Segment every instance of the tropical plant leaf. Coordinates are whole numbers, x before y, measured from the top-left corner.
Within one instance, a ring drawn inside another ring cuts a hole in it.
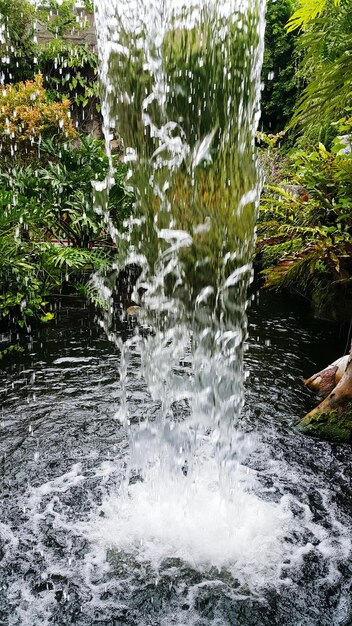
[[[291,17],[288,22],[287,27],[287,31],[291,32],[299,28],[303,28],[307,26],[323,12],[327,4],[327,0],[299,0],[299,7]],[[339,5],[342,0],[334,0],[334,5]]]

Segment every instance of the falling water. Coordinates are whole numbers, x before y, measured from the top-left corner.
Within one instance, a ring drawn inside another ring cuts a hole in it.
[[[238,423],[243,401],[243,348],[246,335],[246,297],[250,280],[259,180],[254,148],[254,136],[258,120],[264,22],[263,3],[259,0],[193,0],[189,2],[154,0],[102,0],[95,5],[103,96],[103,114],[107,151],[111,159],[111,140],[117,136],[123,140],[124,160],[129,164],[128,183],[136,194],[135,210],[122,236],[116,237],[119,253],[117,269],[136,262],[142,270],[134,294],[142,294],[140,324],[143,329],[126,345],[119,341],[121,352],[121,385],[126,385],[126,363],[132,342],[140,345],[144,375],[152,398],[159,403],[156,412],[130,428],[131,458],[128,477],[137,472],[137,483],[124,485],[119,498],[111,503],[104,531],[118,548],[134,550],[153,561],[172,556],[219,565],[257,560],[259,570],[273,556],[276,533],[282,531],[285,513],[249,494],[250,482],[239,462],[252,442],[241,436]],[[123,394],[117,418],[126,425],[131,424],[127,399]]]
[[[104,128],[111,165],[109,180],[96,187],[96,209],[106,211],[106,197],[113,173],[112,138],[122,137],[129,181],[136,198],[133,215],[119,234],[109,224],[118,249],[114,273],[94,277],[110,307],[101,323],[118,350],[102,334],[89,310],[62,307],[56,325],[34,331],[30,352],[11,365],[0,367],[1,406],[0,445],[2,476],[0,495],[0,623],[12,626],[112,625],[263,626],[351,626],[351,505],[350,448],[293,435],[288,426],[309,409],[311,398],[298,384],[303,371],[319,370],[332,350],[337,349],[335,329],[312,320],[301,305],[263,293],[250,312],[247,365],[251,372],[243,408],[243,355],[246,336],[246,303],[259,183],[253,140],[257,122],[264,2],[257,0],[189,0],[186,7],[176,0],[97,0],[95,6],[103,93]],[[141,305],[138,324],[132,329],[126,320],[118,320],[118,273],[131,263],[139,276],[132,298]]]

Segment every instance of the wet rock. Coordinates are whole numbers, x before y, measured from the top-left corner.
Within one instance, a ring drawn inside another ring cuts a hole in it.
[[[127,317],[137,317],[140,311],[141,307],[136,305],[131,305],[133,306],[129,306],[126,311],[127,315]]]
[[[333,410],[320,411],[313,413],[313,411],[294,424],[295,429],[305,434],[315,436],[335,442],[352,444],[352,401]]]
[[[344,357],[318,374],[316,381],[314,376],[307,381],[311,386],[315,384],[318,388],[323,386],[325,392],[329,387],[330,391],[325,398],[318,406],[297,422],[295,424],[296,429],[308,434],[335,441],[345,443],[352,443],[352,347],[351,351],[347,358],[347,363]],[[339,369],[341,374],[341,378],[334,387],[330,389],[338,375]]]
[[[326,368],[315,374],[310,378],[305,380],[304,383],[308,388],[314,391],[318,395],[323,398],[327,397],[342,378],[346,370],[349,358],[349,355],[345,355],[331,364]]]
[[[288,193],[294,198],[298,199],[305,202],[309,200],[309,195],[308,191],[304,187],[300,185],[290,184],[285,184],[287,185],[282,185],[283,189]]]

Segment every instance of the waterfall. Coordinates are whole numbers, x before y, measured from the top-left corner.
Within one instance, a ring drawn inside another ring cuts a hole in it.
[[[131,460],[128,477],[137,471],[139,482],[125,485],[125,495],[120,494],[118,519],[114,520],[114,531],[120,527],[118,543],[142,543],[149,538],[169,545],[165,554],[183,554],[196,545],[196,553],[207,552],[207,559],[215,563],[214,544],[221,533],[225,539],[220,560],[228,551],[238,560],[238,537],[234,538],[232,526],[237,523],[236,533],[247,533],[249,497],[247,491],[237,486],[244,480],[240,462],[251,441],[241,435],[239,423],[243,399],[243,349],[246,336],[246,309],[259,189],[259,179],[254,142],[259,115],[260,76],[263,48],[264,4],[261,0],[192,0],[184,4],[178,0],[100,0],[95,3],[105,140],[113,177],[111,142],[117,135],[123,142],[124,161],[128,164],[128,184],[137,196],[133,215],[122,233],[115,233],[118,251],[116,263],[117,269],[136,262],[142,270],[134,295],[142,294],[138,331],[128,343],[117,341],[121,351],[121,385],[125,384],[126,364],[131,343],[139,344],[145,381],[158,409],[138,424],[132,424],[125,393],[117,418],[130,429]],[[256,500],[255,505],[270,526],[277,525],[272,505]],[[114,314],[113,307],[104,323],[108,331]],[[102,203],[109,185],[108,179],[99,196]],[[263,542],[264,528],[251,543]]]

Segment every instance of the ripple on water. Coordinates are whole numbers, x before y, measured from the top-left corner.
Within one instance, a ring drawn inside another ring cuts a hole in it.
[[[340,355],[335,329],[310,319],[302,309],[288,316],[291,305],[269,297],[262,307],[256,306],[250,311],[258,340],[250,336],[246,362],[251,373],[247,385],[247,406],[242,420],[253,441],[236,470],[237,497],[224,509],[211,462],[199,458],[199,484],[195,491],[182,489],[182,476],[175,484],[166,481],[164,490],[157,492],[152,468],[144,484],[135,476],[126,489],[124,479],[128,457],[128,442],[125,430],[115,419],[120,400],[118,373],[119,355],[94,326],[94,320],[86,313],[86,331],[80,327],[82,312],[58,322],[58,328],[40,330],[34,338],[34,356],[21,355],[11,368],[2,363],[1,382],[5,383],[1,398],[0,450],[2,455],[1,518],[0,624],[15,626],[109,625],[222,625],[348,626],[352,623],[351,594],[351,449],[302,437],[289,430],[290,423],[312,403],[309,393],[300,387],[300,376],[320,367],[322,360]],[[131,414],[139,420],[156,408],[139,379],[139,355],[135,351],[130,358],[127,382]],[[67,359],[76,358],[79,351],[78,374]],[[55,339],[61,327],[66,330],[59,346]],[[322,334],[329,357],[320,354]],[[287,332],[277,334],[277,327],[284,327]]]

